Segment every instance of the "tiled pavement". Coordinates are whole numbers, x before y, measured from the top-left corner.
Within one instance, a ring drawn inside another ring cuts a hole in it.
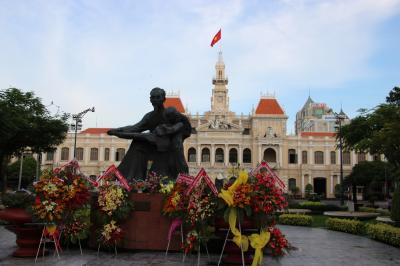
[[[296,266],[331,265],[371,266],[390,265],[400,265],[400,249],[362,237],[343,233],[330,231],[323,229],[299,227],[287,226],[280,226],[280,227],[291,243],[297,249],[290,251],[290,254],[278,260],[264,255],[263,265],[273,266],[284,265]],[[143,265],[147,266],[154,265],[162,266],[183,265],[197,265],[197,258],[195,257],[186,259],[186,264],[182,263],[182,255],[177,253],[169,254],[166,258],[164,252],[120,252],[116,257],[111,253],[100,252],[98,258],[95,250],[84,250],[84,255],[81,256],[78,250],[63,251],[60,259],[50,256],[39,259],[37,265],[66,266],[73,265],[102,266],[115,265],[119,266],[132,265]],[[18,266],[27,265],[34,265],[34,259],[21,259],[10,257],[15,245],[15,236],[0,226],[0,265]],[[201,265],[215,265],[218,260],[218,255],[211,255],[211,263],[207,263],[207,256],[201,257]]]

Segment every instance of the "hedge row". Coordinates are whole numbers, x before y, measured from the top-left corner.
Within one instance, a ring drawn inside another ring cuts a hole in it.
[[[390,216],[390,212],[388,210],[384,209],[377,209],[369,207],[360,207],[359,210],[361,212],[375,213],[379,213],[382,216]]]
[[[340,231],[353,234],[363,234],[365,231],[365,227],[363,222],[356,220],[345,219],[335,218],[329,218],[326,220],[326,224],[327,228],[331,230]]]
[[[400,228],[399,228],[386,224],[378,223],[380,224],[368,224],[366,227],[366,232],[369,237],[376,240],[381,241],[394,246],[400,247]]]
[[[342,207],[334,205],[321,203],[322,202],[315,202],[308,201],[298,204],[291,204],[290,203],[289,208],[306,209],[307,209],[311,210],[312,214],[322,214],[323,212],[330,211],[346,211],[347,209],[347,207]]]
[[[312,217],[308,215],[298,214],[283,214],[279,216],[279,218],[278,222],[281,224],[288,225],[307,226],[311,226],[313,221]]]

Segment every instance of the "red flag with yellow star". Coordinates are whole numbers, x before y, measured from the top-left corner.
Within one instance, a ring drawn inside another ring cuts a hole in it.
[[[211,45],[212,48],[221,38],[221,28],[217,33],[212,40]]]

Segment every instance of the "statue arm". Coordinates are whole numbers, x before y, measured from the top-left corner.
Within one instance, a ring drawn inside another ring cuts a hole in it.
[[[182,122],[178,122],[178,123],[172,125],[168,125],[164,124],[161,125],[156,128],[155,133],[160,136],[167,135],[172,135],[182,130],[184,125],[183,124]]]
[[[133,125],[122,127],[110,129],[107,133],[109,135],[114,135],[123,138],[129,138],[125,136],[125,137],[120,134],[121,133],[125,133],[142,132],[149,129],[148,128],[149,114],[146,114],[139,122]]]

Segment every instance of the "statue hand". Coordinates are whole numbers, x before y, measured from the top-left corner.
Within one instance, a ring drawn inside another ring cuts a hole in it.
[[[111,129],[107,131],[107,134],[110,135],[117,135],[118,132],[120,132],[116,129]]]
[[[157,136],[161,136],[165,135],[165,131],[163,125],[160,125],[155,128],[153,133],[157,135]]]

